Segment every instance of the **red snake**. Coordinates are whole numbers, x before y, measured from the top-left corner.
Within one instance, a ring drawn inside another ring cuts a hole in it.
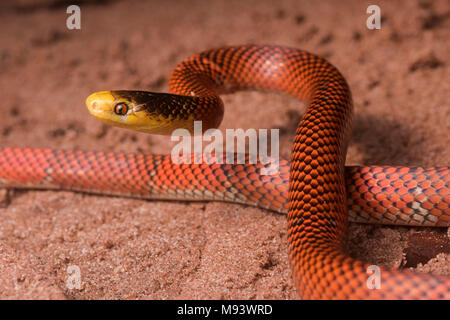
[[[348,217],[354,221],[415,225],[450,226],[450,167],[427,168],[389,167],[344,167],[352,116],[352,100],[348,85],[339,71],[324,59],[304,51],[289,47],[248,45],[209,50],[191,57],[181,63],[173,72],[169,84],[171,94],[130,91],[108,91],[91,95],[87,102],[92,114],[107,123],[157,133],[166,133],[175,128],[170,124],[176,122],[192,131],[192,120],[202,120],[204,130],[218,126],[223,116],[223,105],[217,94],[246,89],[264,89],[282,91],[308,103],[308,107],[296,131],[290,163],[281,160],[279,171],[273,175],[259,175],[265,164],[174,164],[169,156],[78,151],[3,147],[0,151],[0,187],[68,189],[96,193],[157,199],[216,200],[243,203],[282,212],[288,212],[289,236],[289,255],[297,288],[303,299],[450,299],[450,281],[449,277],[380,268],[380,289],[368,286],[368,264],[349,257],[344,250]],[[143,118],[158,119],[162,125],[156,129],[143,127]]]

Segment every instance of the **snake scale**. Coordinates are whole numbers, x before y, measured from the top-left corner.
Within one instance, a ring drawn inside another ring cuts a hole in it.
[[[287,213],[289,234],[289,255],[296,285],[303,299],[450,299],[450,278],[443,276],[416,273],[406,270],[391,270],[380,267],[381,288],[372,288],[367,284],[369,264],[349,257],[344,251],[349,217],[353,221],[411,225],[450,226],[450,167],[423,168],[375,166],[345,167],[346,151],[351,128],[353,106],[349,86],[339,71],[323,58],[298,49],[279,46],[245,45],[209,50],[192,56],[178,65],[169,80],[170,94],[138,91],[104,91],[92,94],[87,100],[88,109],[97,119],[112,125],[158,134],[168,134],[178,126],[192,131],[194,120],[202,121],[204,130],[217,127],[222,120],[224,107],[219,94],[249,89],[263,89],[281,91],[308,103],[308,107],[298,126],[293,144],[290,162],[281,160],[278,172],[273,175],[260,175],[263,164],[174,164],[168,155],[125,154],[108,152],[1,147],[0,152],[0,187],[67,189],[95,193],[156,199],[213,200],[236,202]]]

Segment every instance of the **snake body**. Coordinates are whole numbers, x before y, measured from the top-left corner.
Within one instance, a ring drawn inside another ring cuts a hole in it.
[[[105,91],[91,95],[87,101],[90,112],[99,119],[109,124],[152,133],[167,134],[176,127],[183,127],[192,132],[193,120],[202,120],[204,130],[218,126],[223,117],[223,105],[218,94],[247,89],[264,89],[282,91],[308,103],[308,107],[295,135],[290,163],[281,160],[279,172],[271,176],[259,175],[263,164],[173,164],[168,156],[77,151],[71,150],[0,148],[0,186],[28,188],[52,188],[148,198],[199,200],[221,200],[255,205],[288,214],[289,236],[289,254],[296,285],[302,298],[311,299],[450,299],[450,279],[446,277],[380,268],[381,288],[373,288],[368,285],[368,264],[348,257],[344,249],[348,217],[355,221],[378,222],[397,224],[446,226],[450,225],[450,167],[428,168],[386,167],[344,167],[352,116],[352,101],[349,87],[340,72],[324,59],[304,51],[288,47],[247,45],[210,50],[193,56],[182,62],[174,71],[169,82],[170,94],[129,91]]]

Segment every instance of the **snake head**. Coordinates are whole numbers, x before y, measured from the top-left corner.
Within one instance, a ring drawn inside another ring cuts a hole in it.
[[[175,95],[138,91],[116,90],[118,91],[102,91],[91,94],[86,100],[86,104],[90,113],[99,120],[107,124],[154,134],[170,135],[172,131],[178,128],[187,128],[189,131],[192,126],[193,120],[192,114],[173,109],[178,107],[182,111],[186,111],[186,105],[180,105],[180,98],[174,99]],[[173,104],[172,99],[178,102]]]

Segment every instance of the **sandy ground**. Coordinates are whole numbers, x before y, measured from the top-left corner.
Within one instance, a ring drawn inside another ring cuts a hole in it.
[[[85,97],[91,92],[108,89],[135,89],[166,91],[168,76],[176,64],[193,53],[224,45],[252,43],[282,44],[302,48],[326,57],[343,72],[352,89],[356,112],[353,137],[349,149],[347,164],[425,165],[449,165],[450,136],[449,73],[450,7],[448,1],[378,1],[383,17],[381,30],[367,30],[366,1],[142,1],[82,1],[82,30],[67,30],[65,25],[67,1],[37,1],[2,1],[0,5],[0,83],[2,102],[0,106],[0,145],[159,153],[169,153],[169,138],[106,127],[91,117],[84,105]],[[285,216],[254,208],[231,204],[148,201],[51,191],[2,191],[0,197],[0,298],[122,299],[298,299],[287,257],[287,228]],[[351,224],[349,245],[352,256],[392,267],[408,267],[450,275],[450,243],[447,229],[427,229],[371,226]],[[304,107],[295,100],[282,94],[246,92],[225,96],[226,112],[221,128],[281,128],[281,154],[288,158],[292,137]],[[69,266],[77,266],[81,273],[81,289],[71,289],[67,284]]]

